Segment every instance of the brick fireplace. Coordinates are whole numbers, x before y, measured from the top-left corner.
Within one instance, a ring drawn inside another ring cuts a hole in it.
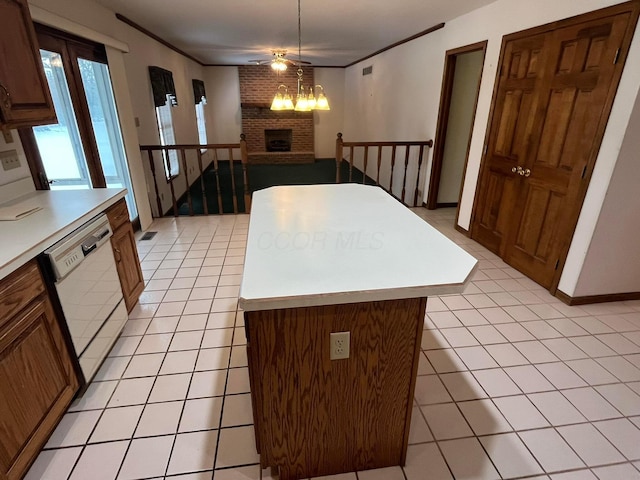
[[[243,132],[246,136],[250,163],[310,163],[315,160],[314,149],[314,125],[312,112],[278,111],[270,111],[270,105],[276,90],[279,84],[287,85],[289,93],[295,98],[297,90],[297,67],[291,66],[284,72],[277,75],[268,64],[263,66],[238,66],[240,89]],[[313,67],[303,67],[303,79],[305,85],[313,85]],[[280,132],[270,143],[277,148],[268,148],[269,143],[266,138],[267,131],[273,136],[274,131]],[[282,146],[286,140],[290,151],[283,151]]]

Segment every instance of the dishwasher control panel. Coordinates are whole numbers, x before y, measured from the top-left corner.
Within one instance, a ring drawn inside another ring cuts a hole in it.
[[[56,276],[56,281],[65,277],[83,261],[85,257],[89,255],[97,248],[108,241],[112,235],[112,231],[106,214],[102,214],[79,228],[55,244],[44,252],[49,258]]]

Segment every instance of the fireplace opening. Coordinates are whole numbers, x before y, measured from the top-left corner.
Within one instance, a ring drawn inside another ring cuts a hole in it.
[[[292,136],[292,129],[264,129],[265,139],[265,147],[267,152],[291,152]]]

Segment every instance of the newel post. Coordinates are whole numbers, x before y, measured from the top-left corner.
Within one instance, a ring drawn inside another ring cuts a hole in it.
[[[251,205],[251,193],[249,189],[248,176],[247,170],[248,160],[248,156],[246,140],[246,136],[243,132],[240,136],[240,142],[241,160],[243,176],[244,201],[245,207],[245,213],[250,213]]]
[[[336,183],[340,183],[340,176],[341,162],[343,158],[343,144],[342,133],[339,132],[337,135],[336,146]]]

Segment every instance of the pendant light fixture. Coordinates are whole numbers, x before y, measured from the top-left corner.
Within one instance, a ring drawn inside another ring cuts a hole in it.
[[[297,0],[298,10],[298,58],[297,81],[297,92],[295,106],[292,100],[291,96],[286,85],[279,85],[274,96],[271,106],[271,110],[279,111],[286,110],[294,110],[300,112],[306,112],[314,110],[330,110],[329,103],[324,93],[324,88],[320,85],[315,85],[316,91],[320,93],[315,97],[313,86],[309,87],[309,92],[305,94],[305,88],[303,82],[303,74],[301,52],[301,0]]]

